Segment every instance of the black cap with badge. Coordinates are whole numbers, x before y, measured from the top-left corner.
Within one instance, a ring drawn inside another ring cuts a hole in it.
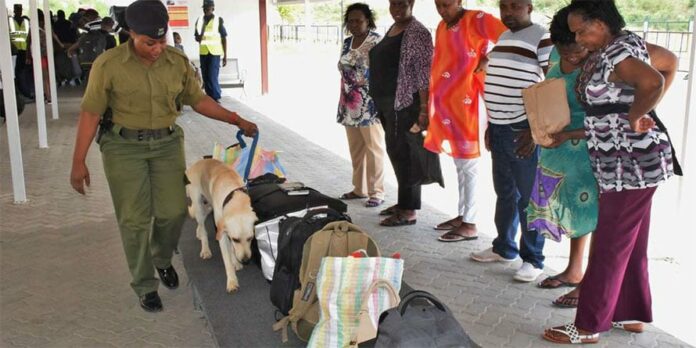
[[[203,8],[212,7],[216,6],[215,5],[213,0],[204,0],[203,3]]]
[[[167,9],[161,1],[157,0],[137,0],[129,5],[126,10],[126,21],[131,31],[139,34],[148,36],[154,39],[160,39],[166,34],[169,20]]]

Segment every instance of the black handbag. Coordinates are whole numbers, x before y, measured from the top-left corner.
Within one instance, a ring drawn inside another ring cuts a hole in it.
[[[416,290],[406,295],[398,306],[382,313],[379,320],[375,348],[413,347],[479,347],[464,331],[449,309],[430,293],[424,291]]]
[[[429,151],[423,146],[424,140],[423,134],[407,132],[404,134],[408,148],[410,161],[408,180],[404,185],[408,186],[425,185],[437,183],[444,188],[444,182],[439,159],[439,155]]]

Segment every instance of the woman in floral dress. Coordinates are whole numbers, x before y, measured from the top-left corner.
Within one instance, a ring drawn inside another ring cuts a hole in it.
[[[382,204],[384,200],[384,189],[383,180],[384,176],[383,161],[385,151],[384,138],[384,131],[378,118],[374,102],[369,94],[369,51],[380,41],[380,36],[372,31],[376,28],[373,14],[368,5],[360,3],[354,3],[347,8],[344,18],[344,25],[351,34],[344,42],[338,66],[341,73],[341,90],[337,118],[337,122],[345,126],[353,168],[353,190],[342,195],[340,199],[360,199],[369,197],[365,203],[366,207],[376,207]]]

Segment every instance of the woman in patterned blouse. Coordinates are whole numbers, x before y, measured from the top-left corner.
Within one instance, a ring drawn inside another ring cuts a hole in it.
[[[587,60],[579,77],[576,92],[586,112],[584,127],[591,162],[600,192],[597,226],[593,237],[589,262],[583,281],[574,323],[545,330],[544,339],[559,343],[596,343],[600,332],[607,331],[613,327],[633,332],[642,332],[644,322],[652,322],[651,303],[647,266],[647,246],[652,198],[657,186],[674,174],[672,151],[665,131],[656,126],[655,114],[648,115],[655,107],[663,93],[664,77],[649,64],[649,57],[645,42],[638,36],[623,29],[625,23],[612,0],[573,1],[569,7],[568,23],[578,42],[593,53]]]
[[[414,0],[389,0],[390,13],[395,22],[390,28],[385,36],[370,52],[370,95],[374,98],[380,120],[384,128],[387,152],[395,172],[398,184],[398,203],[382,211],[380,215],[389,216],[379,223],[383,226],[397,226],[416,224],[416,212],[421,206],[421,178],[414,172],[410,158],[408,137],[418,137],[415,142],[422,142],[423,136],[421,131],[428,128],[428,89],[433,51],[432,35],[412,14]]]
[[[361,3],[355,3],[347,7],[344,17],[344,25],[351,35],[344,42],[338,67],[342,77],[341,82],[341,91],[338,109],[337,122],[345,126],[353,168],[353,190],[342,195],[340,199],[355,199],[366,198],[366,192],[369,198],[364,205],[368,207],[376,207],[382,204],[384,199],[383,170],[383,160],[385,149],[383,128],[378,118],[374,102],[369,95],[369,51],[380,41],[380,35],[372,31],[376,28],[374,20],[374,15],[368,5]]]

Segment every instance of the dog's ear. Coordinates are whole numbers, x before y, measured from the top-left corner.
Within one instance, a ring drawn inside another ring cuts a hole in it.
[[[223,235],[224,231],[225,222],[224,219],[221,219],[217,225],[216,228],[216,240],[220,241]]]

